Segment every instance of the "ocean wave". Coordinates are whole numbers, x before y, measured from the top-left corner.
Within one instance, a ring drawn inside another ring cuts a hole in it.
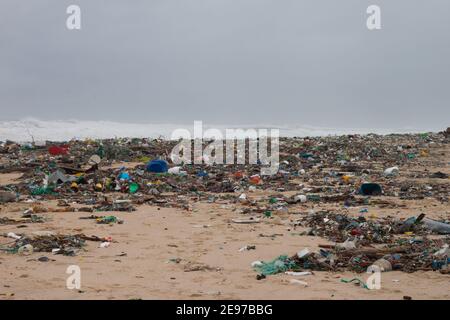
[[[170,138],[174,130],[179,129],[186,129],[192,133],[193,129],[194,123],[187,124],[137,123],[123,123],[111,121],[62,120],[42,120],[30,118],[14,121],[0,121],[0,141],[10,140],[19,142],[38,141],[66,141],[74,139],[101,139],[125,137],[142,138]],[[363,134],[374,133],[379,134],[402,133],[415,133],[424,131],[411,128],[394,129],[384,128],[373,129],[365,128],[333,128],[309,126],[305,125],[301,126],[291,126],[285,125],[279,126],[271,124],[247,125],[216,125],[203,123],[203,130],[214,128],[221,130],[225,135],[225,129],[279,129],[280,136],[285,137],[325,136],[330,135],[355,134]]]

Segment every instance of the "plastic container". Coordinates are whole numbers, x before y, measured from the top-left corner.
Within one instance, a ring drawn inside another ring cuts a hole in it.
[[[307,202],[307,197],[304,195],[296,195],[294,198],[295,201],[298,202],[304,203]]]
[[[254,175],[249,178],[250,183],[256,185],[261,183],[262,181],[260,176],[258,175]]]
[[[361,185],[360,189],[360,193],[367,196],[370,195],[381,195],[382,193],[382,189],[380,185],[375,183],[365,183]]]
[[[147,171],[155,173],[164,173],[168,171],[168,165],[166,161],[162,160],[153,160],[148,163],[146,168],[147,170]]]
[[[177,167],[173,167],[169,169],[168,168],[168,173],[171,174],[177,175],[180,174],[181,170],[181,167],[179,166],[175,166]]]
[[[139,189],[139,185],[138,184],[133,182],[134,183],[130,183],[129,188],[129,192],[132,194],[136,193]]]
[[[387,260],[382,258],[377,260],[372,264],[372,265],[368,267],[367,272],[368,273],[381,272],[385,272],[392,271],[392,264]]]
[[[399,168],[397,167],[390,167],[392,168],[387,168],[384,172],[384,176],[395,176],[399,174]]]
[[[52,146],[50,147],[49,147],[48,151],[52,156],[65,155],[68,153],[68,146]]]
[[[450,234],[450,224],[445,223],[433,220],[426,218],[425,217],[422,221],[428,229],[429,229],[434,232],[441,234]]]
[[[18,250],[18,254],[23,255],[25,256],[30,255],[34,252],[34,249],[32,245],[31,244],[27,244],[23,246],[21,246]]]

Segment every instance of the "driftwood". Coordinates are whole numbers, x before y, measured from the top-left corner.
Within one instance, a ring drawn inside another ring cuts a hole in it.
[[[409,247],[407,246],[397,246],[399,247],[387,248],[374,248],[370,247],[354,249],[347,249],[349,250],[341,249],[340,252],[341,254],[346,255],[358,255],[377,256],[381,255],[382,256],[387,254],[398,253],[406,253]],[[333,249],[339,249],[334,245],[319,245],[320,248]]]

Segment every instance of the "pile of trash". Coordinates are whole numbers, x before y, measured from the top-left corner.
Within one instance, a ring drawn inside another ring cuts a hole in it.
[[[393,227],[393,219],[389,218],[382,220],[366,219],[363,215],[355,218],[349,216],[345,214],[338,214],[327,211],[322,211],[313,213],[301,218],[299,222],[304,226],[308,228],[307,235],[320,236],[334,242],[343,243],[349,239],[357,239],[361,245],[367,245],[373,243],[389,243],[393,241],[394,232]]]
[[[54,234],[50,232],[39,234],[31,236],[22,236],[12,233],[4,234],[3,236],[14,239],[13,243],[6,247],[0,247],[0,250],[10,253],[16,253],[22,255],[29,255],[35,252],[46,252],[56,254],[60,254],[68,256],[75,256],[78,251],[84,247],[87,241],[99,241],[101,242],[110,241],[109,239],[101,238],[94,236],[87,236],[83,234],[70,235]]]
[[[309,187],[303,188],[308,201],[324,202],[349,201],[357,197],[368,197],[384,195],[415,199],[434,197],[444,202],[448,201],[449,184],[431,183],[421,186],[414,185],[407,188],[396,181],[397,177],[418,178],[422,173],[403,173],[399,167],[417,163],[423,159],[430,160],[430,149],[439,147],[449,142],[449,138],[444,133],[437,133],[394,135],[355,135],[320,137],[280,138],[279,172],[271,176],[260,176],[261,165],[257,164],[237,164],[232,166],[199,164],[174,165],[169,154],[178,141],[167,141],[159,139],[115,139],[19,144],[9,141],[0,144],[0,152],[7,161],[0,166],[0,173],[23,172],[21,182],[7,186],[0,193],[0,202],[9,202],[31,197],[39,199],[88,198],[94,202],[100,194],[119,193],[131,200],[147,195],[156,197],[169,192],[186,195],[202,193],[232,193],[247,190],[299,191],[299,185],[295,178],[308,183]],[[426,176],[439,180],[446,179],[446,173],[434,172]],[[119,161],[133,163],[133,167],[114,167]]]
[[[296,254],[290,257],[283,255],[270,262],[255,261],[252,264],[256,271],[265,276],[290,271],[296,272],[309,271],[351,271],[360,273],[378,269],[382,272],[386,272],[394,270],[408,272],[438,270],[445,274],[449,273],[450,253],[449,247],[450,239],[429,239],[425,237],[408,240],[400,240],[394,244],[375,248],[373,247],[365,247],[348,249],[337,246],[325,246],[317,252],[312,252],[307,249],[303,249]]]
[[[272,261],[266,262],[256,261],[251,264],[259,273],[258,279],[269,275],[286,272],[324,271],[336,271],[369,272],[378,270],[385,272],[395,270],[407,272],[439,270],[443,274],[450,274],[450,249],[450,223],[426,218],[424,213],[404,220],[387,217],[383,219],[367,219],[363,216],[351,217],[346,214],[338,214],[328,211],[321,211],[312,213],[294,222],[295,226],[301,225],[309,229],[303,234],[322,237],[336,243],[331,245],[321,244],[319,252],[312,252],[307,248],[300,251],[293,256],[282,255]],[[428,237],[433,234],[433,238]]]
[[[329,204],[342,208],[373,205],[385,208],[399,208],[409,201],[426,199],[446,205],[450,195],[450,186],[447,173],[440,171],[448,165],[448,158],[435,155],[448,147],[450,137],[447,131],[436,133],[376,135],[377,134],[309,137],[280,138],[278,172],[270,176],[261,175],[261,164],[244,164],[222,165],[175,163],[171,160],[171,152],[178,142],[159,139],[135,139],[129,138],[20,143],[10,141],[0,142],[0,174],[22,172],[21,178],[0,187],[0,202],[3,207],[15,202],[31,204],[53,200],[59,204],[52,212],[108,212],[103,215],[95,214],[85,217],[101,224],[119,224],[124,222],[109,212],[134,212],[139,205],[145,204],[191,211],[193,202],[221,203],[244,217],[230,220],[234,223],[250,224],[268,221],[279,214],[304,213],[307,207]],[[435,221],[421,215],[402,221],[391,217],[375,220],[362,215],[354,218],[344,214],[325,211],[320,211],[300,218],[294,224],[308,228],[307,234],[322,237],[336,243],[337,250],[308,255],[308,260],[281,258],[266,268],[275,270],[297,266],[313,265],[313,269],[331,270],[341,263],[343,268],[354,269],[373,262],[374,256],[359,255],[347,257],[343,252],[379,245],[395,245],[402,235],[426,237],[431,234],[446,235],[450,233],[448,220]],[[65,254],[82,247],[83,237],[52,235],[37,241],[22,237],[12,250],[29,245],[36,251],[58,249]],[[418,263],[414,255],[420,255],[422,250],[438,250],[429,239],[422,244],[430,247],[415,250],[420,247],[418,243],[409,245],[410,253],[402,251],[403,257],[410,258],[414,266],[402,261],[404,270],[429,267],[430,261],[425,259],[425,265]],[[44,222],[45,218],[37,213],[46,213],[34,207],[20,219],[0,217],[0,225],[9,225]],[[271,193],[260,200],[250,199],[249,194],[260,191]],[[360,263],[355,265],[348,261],[356,257]],[[332,256],[333,264],[326,262]]]
[[[296,225],[301,225],[307,228],[306,235],[317,236],[323,237],[333,242],[340,243],[344,246],[354,246],[350,240],[353,239],[361,245],[382,244],[393,243],[396,239],[395,235],[408,234],[412,234],[424,236],[431,234],[450,234],[450,223],[445,221],[442,222],[426,218],[425,214],[421,214],[417,217],[411,217],[405,220],[395,219],[390,216],[383,219],[369,219],[363,216],[355,217],[351,217],[346,214],[335,213],[328,211],[321,211],[311,213],[301,218],[294,223]]]

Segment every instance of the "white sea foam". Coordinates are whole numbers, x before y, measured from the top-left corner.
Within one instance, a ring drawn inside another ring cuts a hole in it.
[[[33,119],[26,119],[15,121],[0,121],[0,141],[10,140],[21,142],[36,140],[34,141],[67,141],[73,139],[84,139],[88,138],[97,139],[121,137],[131,137],[142,138],[147,137],[156,138],[158,137],[169,138],[174,130],[180,128],[186,129],[192,132],[193,128],[193,123],[183,125],[179,124],[131,123],[123,123],[108,121],[98,121],[64,120],[52,121]],[[400,133],[413,133],[425,131],[411,128],[392,129],[386,128],[382,129],[354,128],[333,128],[306,126],[301,126],[253,125],[218,125],[203,123],[204,130],[211,128],[216,128],[220,130],[241,128],[246,129],[253,128],[280,129],[280,136],[290,137],[319,136],[349,134],[360,134],[375,133],[379,134]]]

